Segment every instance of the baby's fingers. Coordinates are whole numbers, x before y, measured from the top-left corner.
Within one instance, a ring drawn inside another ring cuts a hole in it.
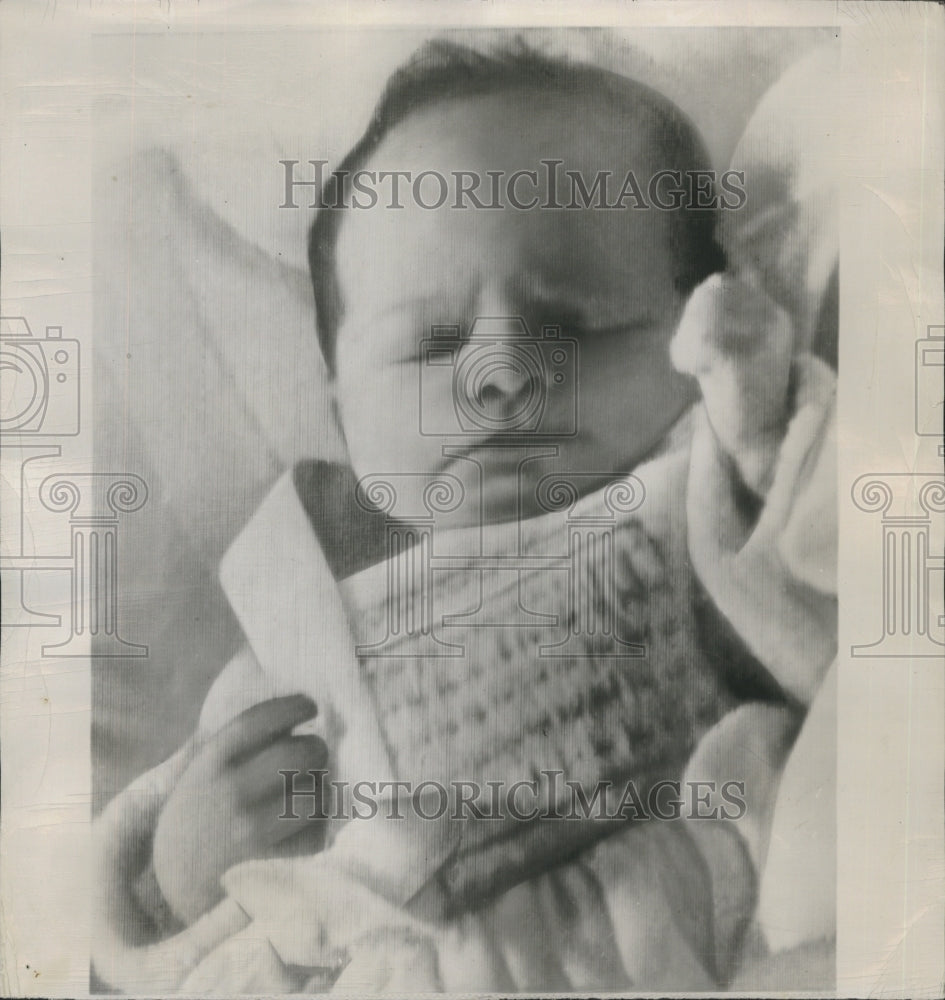
[[[267,748],[240,767],[237,776],[239,786],[240,818],[247,856],[265,854],[277,844],[300,835],[304,841],[301,846],[311,850],[319,849],[324,838],[322,790],[328,754],[324,743],[316,737],[288,737]]]
[[[302,793],[297,797],[302,807],[295,812],[311,812],[312,796],[305,793],[313,789],[313,779],[309,771],[324,774],[328,758],[328,751],[324,741],[315,736],[291,736],[282,738],[240,764],[236,772],[240,801],[249,804],[276,797],[285,791],[288,796],[293,789]]]
[[[229,764],[236,764],[271,744],[281,736],[287,735],[294,727],[317,715],[317,705],[306,696],[300,694],[271,699],[257,704],[244,711],[225,725],[207,741],[206,752],[215,766],[221,768]]]

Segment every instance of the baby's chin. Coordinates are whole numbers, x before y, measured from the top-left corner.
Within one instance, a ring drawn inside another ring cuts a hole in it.
[[[545,468],[536,470],[534,475],[520,475],[518,469],[496,469],[483,476],[483,481],[470,488],[467,483],[465,502],[450,521],[450,527],[460,528],[504,524],[529,520],[562,509],[554,499],[561,496],[560,491],[555,492],[552,485],[553,481],[563,481],[573,485],[575,499],[589,494],[624,474],[615,472],[598,476],[569,476],[567,472]],[[551,491],[544,489],[545,485],[552,487]],[[546,477],[547,485],[541,482]]]

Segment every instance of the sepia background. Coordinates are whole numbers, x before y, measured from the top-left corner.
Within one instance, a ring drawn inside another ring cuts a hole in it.
[[[196,714],[198,699],[236,639],[213,582],[214,562],[232,530],[296,453],[306,427],[323,427],[324,399],[315,395],[277,447],[222,452],[224,442],[266,438],[273,428],[255,418],[219,436],[207,421],[221,419],[219,389],[203,389],[214,367],[190,336],[171,344],[213,300],[207,285],[182,295],[195,270],[242,240],[257,253],[256,262],[299,250],[307,220],[282,219],[271,210],[279,193],[277,159],[326,156],[310,112],[321,100],[342,129],[329,157],[346,148],[362,122],[346,121],[346,104],[360,99],[364,117],[384,74],[422,35],[413,25],[445,18],[442,11],[393,3],[343,9],[353,21],[399,27],[405,40],[367,85],[378,50],[361,54],[362,93],[350,89],[353,47],[306,53],[315,14],[286,3],[116,4],[18,4],[7,1],[1,9],[3,308],[30,315],[34,328],[60,324],[85,345],[100,336],[101,261],[115,267],[127,290],[136,229],[175,200],[155,185],[172,177],[159,158],[194,156],[204,166],[184,178],[195,208],[184,219],[200,222],[199,204],[231,228],[192,241],[188,266],[180,265],[181,224],[169,217],[163,228],[170,292],[154,313],[167,321],[138,342],[164,359],[169,378],[145,421],[134,413],[132,394],[159,395],[143,366],[130,383],[135,352],[120,340],[140,328],[130,297],[112,291],[114,334],[102,348],[108,374],[93,373],[90,350],[83,354],[84,415],[122,413],[105,453],[149,481],[150,501],[122,526],[121,629],[128,640],[149,643],[150,658],[113,664],[127,725],[96,683],[97,798],[173,746]],[[777,24],[783,36],[802,23],[841,32],[846,91],[843,136],[840,435],[840,710],[838,722],[838,994],[940,996],[943,977],[943,675],[940,659],[853,659],[845,652],[882,632],[882,525],[850,501],[852,483],[869,472],[942,474],[936,434],[917,437],[915,346],[931,326],[942,323],[942,190],[945,87],[942,12],[930,4],[678,4],[507,6],[488,12],[498,22],[622,23],[653,39],[653,24],[702,25]],[[83,996],[89,982],[90,661],[43,659],[40,635],[4,632],[2,679],[3,799],[3,992],[9,995]],[[285,343],[310,327],[304,269],[299,257],[279,301],[249,304],[245,288],[231,305],[241,318],[227,325],[258,353],[231,362],[230,388],[249,382],[260,354],[280,359]],[[712,92],[693,52],[673,63],[686,94],[666,90],[699,122],[714,153],[722,156],[739,131],[726,117],[748,114],[754,71],[767,78],[764,59],[708,117],[718,119],[718,137],[691,109]],[[157,166],[131,168],[138,127],[157,157]],[[181,606],[203,605],[185,632],[167,581],[182,589]],[[90,461],[90,419],[72,456],[78,466]],[[257,161],[249,136],[269,135],[270,123],[278,138]],[[159,107],[170,96],[175,116],[145,114],[149,95]],[[256,100],[286,74],[299,90],[280,85],[278,100]],[[44,512],[25,507],[25,520],[45,532]],[[448,18],[473,24],[483,11],[478,5]],[[193,111],[194,77],[204,80],[202,111]],[[318,64],[338,69],[312,90]],[[123,194],[102,208],[106,180]],[[133,86],[139,68],[151,65],[147,86]],[[150,457],[145,443],[161,439],[168,450]],[[719,54],[715,64],[722,75],[735,68]],[[185,647],[193,658],[184,662],[167,651]],[[116,251],[100,237],[112,224]],[[194,552],[185,539],[196,537],[208,548]],[[264,199],[258,176],[273,186]]]

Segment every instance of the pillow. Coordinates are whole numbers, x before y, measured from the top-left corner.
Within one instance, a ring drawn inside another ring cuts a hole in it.
[[[795,329],[795,353],[816,348],[836,365],[836,281],[839,246],[837,191],[839,163],[836,142],[841,120],[839,93],[839,45],[822,45],[792,66],[763,97],[745,129],[732,156],[731,168],[745,172],[746,202],[740,210],[723,214],[721,240],[734,273],[755,271],[767,293],[788,313]]]

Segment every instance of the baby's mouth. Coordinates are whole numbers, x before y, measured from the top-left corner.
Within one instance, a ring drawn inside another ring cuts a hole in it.
[[[530,434],[510,435],[503,434],[444,447],[444,453],[449,459],[444,471],[451,471],[465,481],[468,489],[475,482],[474,491],[483,506],[476,513],[484,524],[531,517],[543,510],[537,505],[536,486],[542,476],[552,471],[552,465],[560,456],[560,448],[546,438],[543,442]]]
[[[509,461],[525,458],[530,454],[536,455],[542,453],[550,455],[558,453],[560,441],[550,436],[540,437],[533,434],[523,433],[514,435],[503,433],[492,435],[483,439],[472,438],[467,442],[444,448],[444,454],[448,454],[452,457],[461,458],[473,455],[480,452],[498,456],[507,455]],[[503,463],[505,459],[497,459]]]

